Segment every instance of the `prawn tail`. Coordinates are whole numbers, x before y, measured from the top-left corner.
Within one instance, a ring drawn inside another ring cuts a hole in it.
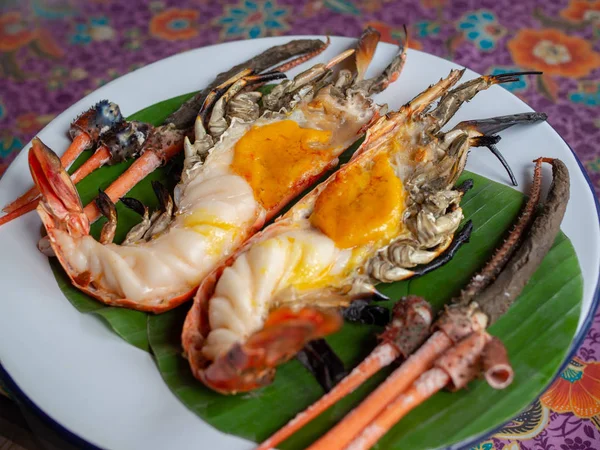
[[[200,374],[201,379],[206,385],[219,392],[229,394],[248,391],[271,383],[275,375],[276,366],[292,359],[309,342],[315,339],[319,339],[338,330],[342,324],[342,318],[336,311],[319,309],[306,307],[298,310],[282,307],[272,312],[265,323],[263,328],[250,336],[245,342],[236,344],[226,353],[219,357]]]
[[[41,200],[37,208],[52,243],[54,232],[58,229],[66,232],[73,237],[78,237],[88,235],[90,226],[88,218],[84,214],[81,201],[75,186],[63,166],[58,156],[38,138],[34,138],[33,143],[28,155],[29,166],[34,182],[41,194]]]

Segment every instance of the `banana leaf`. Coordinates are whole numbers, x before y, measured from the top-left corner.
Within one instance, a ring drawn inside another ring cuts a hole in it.
[[[561,233],[540,267],[510,311],[489,329],[491,333],[501,338],[507,346],[516,374],[513,384],[504,391],[494,391],[482,381],[474,381],[467,390],[456,393],[440,392],[409,414],[380,441],[379,448],[440,448],[489,431],[512,418],[538,396],[549,383],[567,355],[576,329],[582,300],[583,282],[576,254],[568,238]],[[253,393],[233,396],[222,396],[211,391],[194,379],[182,354],[180,342],[181,329],[189,304],[160,315],[149,315],[119,308],[106,307],[73,288],[57,263],[52,263],[59,285],[67,298],[78,310],[99,315],[125,340],[143,349],[151,348],[163,379],[178,398],[203,420],[222,431],[258,442],[267,437],[323,394],[321,387],[299,362],[293,360],[279,368],[274,383]],[[473,221],[475,229],[469,243],[462,247],[450,263],[421,278],[380,286],[380,290],[392,299],[386,306],[406,294],[422,295],[438,308],[451,299],[486,260],[501,241],[520,210],[525,196],[511,188],[466,171],[461,177],[474,179],[474,188],[465,195],[462,204],[466,218]],[[328,429],[364,398],[390,371],[384,370],[281,446],[288,449],[304,448]],[[326,339],[349,368],[355,366],[375,345],[380,328],[346,323],[342,330]],[[124,163],[99,170],[77,186],[84,203],[94,198],[99,187],[104,188],[129,165]],[[149,183],[153,178],[172,185],[170,173],[176,172],[176,168],[162,168],[146,179],[129,194],[150,205],[157,203]],[[135,114],[135,118],[157,124],[189,96],[183,96],[153,106]],[[117,239],[122,239],[129,228],[140,220],[135,214],[118,204],[119,223]],[[93,232],[98,233],[101,222],[94,226]]]

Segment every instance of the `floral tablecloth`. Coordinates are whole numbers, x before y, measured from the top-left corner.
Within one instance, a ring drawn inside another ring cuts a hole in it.
[[[386,42],[402,38],[402,25],[407,23],[412,47],[450,59],[481,73],[492,73],[527,69],[542,70],[544,76],[507,85],[508,89],[537,110],[548,112],[549,122],[576,151],[600,194],[600,0],[521,1],[507,0],[433,0],[408,1],[374,0],[367,2],[347,0],[324,0],[303,2],[291,0],[213,2],[209,0],[162,0],[147,2],[136,0],[1,0],[0,8],[0,176],[29,139],[55,116],[83,96],[109,81],[139,67],[181,51],[225,41],[288,34],[330,34],[356,37],[367,24],[377,28]],[[541,449],[583,450],[600,448],[600,361],[600,313],[576,356],[558,379],[540,399],[496,434],[478,445],[475,449]]]

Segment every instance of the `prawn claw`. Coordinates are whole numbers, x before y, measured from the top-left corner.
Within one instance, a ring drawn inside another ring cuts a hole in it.
[[[501,138],[495,134],[517,124],[530,124],[545,121],[548,116],[544,113],[534,113],[525,113],[494,117],[489,119],[465,121],[460,123],[457,128],[474,130],[483,134],[480,136],[475,136],[471,138],[471,145],[474,147],[487,147],[500,162],[506,170],[513,185],[517,186],[518,184],[515,176],[507,161],[495,145]]]

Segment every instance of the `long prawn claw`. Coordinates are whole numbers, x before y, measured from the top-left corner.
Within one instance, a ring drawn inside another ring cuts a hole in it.
[[[515,125],[522,124],[531,124],[547,120],[547,115],[544,113],[531,112],[533,113],[525,113],[494,117],[488,119],[465,121],[458,124],[454,129],[465,130],[472,132],[480,133],[482,135],[471,136],[469,144],[473,147],[487,147],[500,162],[505,169],[513,185],[517,186],[518,184],[513,172],[506,160],[495,144],[499,141],[499,137],[495,134]]]
[[[464,82],[444,95],[440,100],[438,104],[428,115],[433,122],[433,124],[431,132],[435,132],[441,129],[455,114],[464,103],[469,101],[482,90],[485,90],[494,85],[518,81],[520,76],[532,74],[536,75],[542,72],[515,72],[496,75],[485,75],[475,79]]]
[[[485,119],[464,121],[459,123],[455,128],[456,129],[472,130],[477,131],[484,136],[491,136],[512,126],[519,124],[531,124],[547,120],[547,113],[531,112],[529,113],[524,113],[501,116]]]
[[[482,370],[486,380],[491,387],[495,389],[503,389],[510,385],[514,378],[514,371],[509,361],[507,349],[499,338],[493,336],[484,349],[482,357]]]
[[[62,165],[57,155],[38,138],[34,138],[33,143],[28,155],[29,165],[33,180],[42,195],[42,199],[37,209],[50,235],[50,230],[56,228],[63,229],[72,235],[84,236],[89,233],[89,222],[82,209],[82,205],[78,194],[72,181]]]
[[[142,153],[145,143],[155,128],[147,123],[136,121],[131,121],[114,133],[109,133],[100,140],[102,144],[109,149],[111,155],[110,164],[115,164],[130,159],[138,157]]]
[[[325,43],[316,49],[308,52],[299,56],[270,70],[273,72],[275,71],[282,72],[286,72],[311,59],[317,56],[326,50],[329,46],[331,41],[328,35]]]
[[[225,354],[216,359],[201,375],[203,382],[216,391],[226,394],[249,391],[269,384],[275,375],[275,367],[280,364],[294,357],[309,341],[321,338],[338,330],[342,324],[341,316],[337,312],[310,308],[305,308],[295,311],[288,308],[279,308],[270,314],[262,329],[250,336],[247,341],[241,344],[236,344]]]
[[[146,139],[152,130],[151,126],[145,123],[133,121],[116,126],[117,131],[112,129],[103,134],[98,140],[98,146],[92,156],[87,159],[71,176],[72,181],[76,184],[93,172],[104,165],[120,162],[138,156]],[[34,187],[24,195],[6,207],[10,212],[0,218],[0,226],[11,221],[36,208],[39,201],[39,191]],[[87,136],[86,133],[79,136]]]
[[[177,129],[170,125],[155,127],[146,141],[142,150],[143,152],[126,171],[105,190],[106,193],[113,202],[116,202],[122,197],[126,195],[132,188],[149,174],[179,153],[183,146],[184,131]],[[95,203],[90,203],[84,208],[84,212],[92,223],[99,218],[100,212]]]
[[[70,125],[69,132],[72,142],[61,158],[62,165],[67,169],[83,151],[89,149],[93,146],[103,137],[117,130],[122,127],[125,121],[118,105],[107,100],[102,100],[74,120]]]
[[[448,92],[462,77],[466,69],[452,69],[447,77],[440,80],[416,96],[402,108],[398,112],[390,114],[390,116],[401,116],[407,113],[414,115],[417,115],[428,109],[434,101]]]

